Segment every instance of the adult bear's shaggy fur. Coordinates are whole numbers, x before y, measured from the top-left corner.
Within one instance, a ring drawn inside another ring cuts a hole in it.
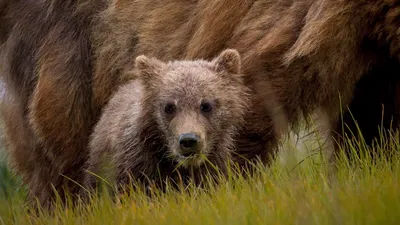
[[[33,1],[13,1],[3,2],[8,6],[2,13],[1,24],[6,38],[1,46],[1,77],[7,92],[2,104],[2,114],[5,130],[6,147],[9,153],[11,166],[18,174],[22,175],[34,197],[38,197],[40,204],[46,204],[53,195],[53,185],[63,199],[62,189],[68,187],[74,193],[77,188],[71,180],[82,182],[82,166],[86,160],[88,137],[100,111],[92,105],[91,79],[92,75],[92,47],[90,36],[92,15],[102,3],[98,1],[88,5],[71,0]]]
[[[62,173],[79,181],[81,177],[81,165],[86,160],[88,136],[102,108],[119,85],[131,78],[122,76],[136,55],[144,54],[166,60],[192,59],[201,58],[210,59],[226,48],[236,48],[243,57],[243,66],[247,85],[253,89],[253,108],[247,115],[245,131],[239,141],[239,153],[251,157],[260,156],[264,159],[276,146],[276,140],[289,124],[296,125],[302,115],[306,116],[318,109],[326,115],[332,132],[341,134],[340,110],[348,104],[370,144],[377,132],[382,110],[381,103],[385,104],[385,114],[383,124],[388,127],[392,118],[396,127],[398,122],[399,80],[398,76],[400,41],[398,27],[400,16],[400,4],[394,0],[361,0],[357,1],[335,0],[239,0],[235,1],[177,0],[113,0],[109,1],[93,0],[49,0],[45,1],[9,1],[4,11],[0,11],[1,24],[0,29],[5,29],[8,37],[0,37],[5,42],[0,48],[4,58],[2,76],[7,88],[7,96],[3,111],[9,152],[15,169],[22,174],[35,195],[46,201],[50,195],[49,181],[59,189],[69,181],[58,174]],[[345,122],[349,122],[349,116],[345,115]]]

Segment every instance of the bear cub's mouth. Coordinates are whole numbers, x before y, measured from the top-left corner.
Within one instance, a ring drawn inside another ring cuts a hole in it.
[[[176,158],[175,158],[179,165],[183,166],[184,167],[194,166],[196,167],[200,166],[205,162],[203,154],[199,153],[197,154],[192,155],[188,156],[184,156],[179,154],[177,154]]]
[[[184,166],[198,166],[202,164],[205,156],[202,153],[203,144],[199,135],[195,133],[184,133],[179,135],[178,142],[179,146],[177,150],[176,151],[176,160],[181,164]]]

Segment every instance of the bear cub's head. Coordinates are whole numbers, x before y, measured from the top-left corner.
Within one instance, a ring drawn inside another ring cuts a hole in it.
[[[241,59],[239,53],[232,49],[226,49],[221,54],[210,61],[200,60],[188,61],[182,60],[165,63],[155,58],[149,58],[142,55],[137,57],[135,62],[138,78],[144,86],[145,96],[152,105],[149,111],[155,120],[167,146],[167,156],[185,167],[202,165],[207,157],[212,162],[221,162],[229,158],[234,147],[234,138],[244,119],[244,115],[248,106],[248,90],[244,83],[241,71]]]

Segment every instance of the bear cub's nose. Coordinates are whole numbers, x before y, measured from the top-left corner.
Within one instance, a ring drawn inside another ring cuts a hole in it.
[[[197,153],[198,148],[197,150],[199,140],[200,140],[199,136],[194,133],[184,133],[179,136],[179,143],[181,150],[181,155],[185,157],[191,156]]]

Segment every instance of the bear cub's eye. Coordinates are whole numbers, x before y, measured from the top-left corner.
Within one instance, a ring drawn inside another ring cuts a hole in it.
[[[200,108],[202,113],[208,113],[212,111],[212,105],[210,103],[206,102],[202,103],[201,102]]]
[[[174,113],[175,113],[176,108],[174,104],[170,103],[166,104],[164,109],[165,113],[170,115]]]

